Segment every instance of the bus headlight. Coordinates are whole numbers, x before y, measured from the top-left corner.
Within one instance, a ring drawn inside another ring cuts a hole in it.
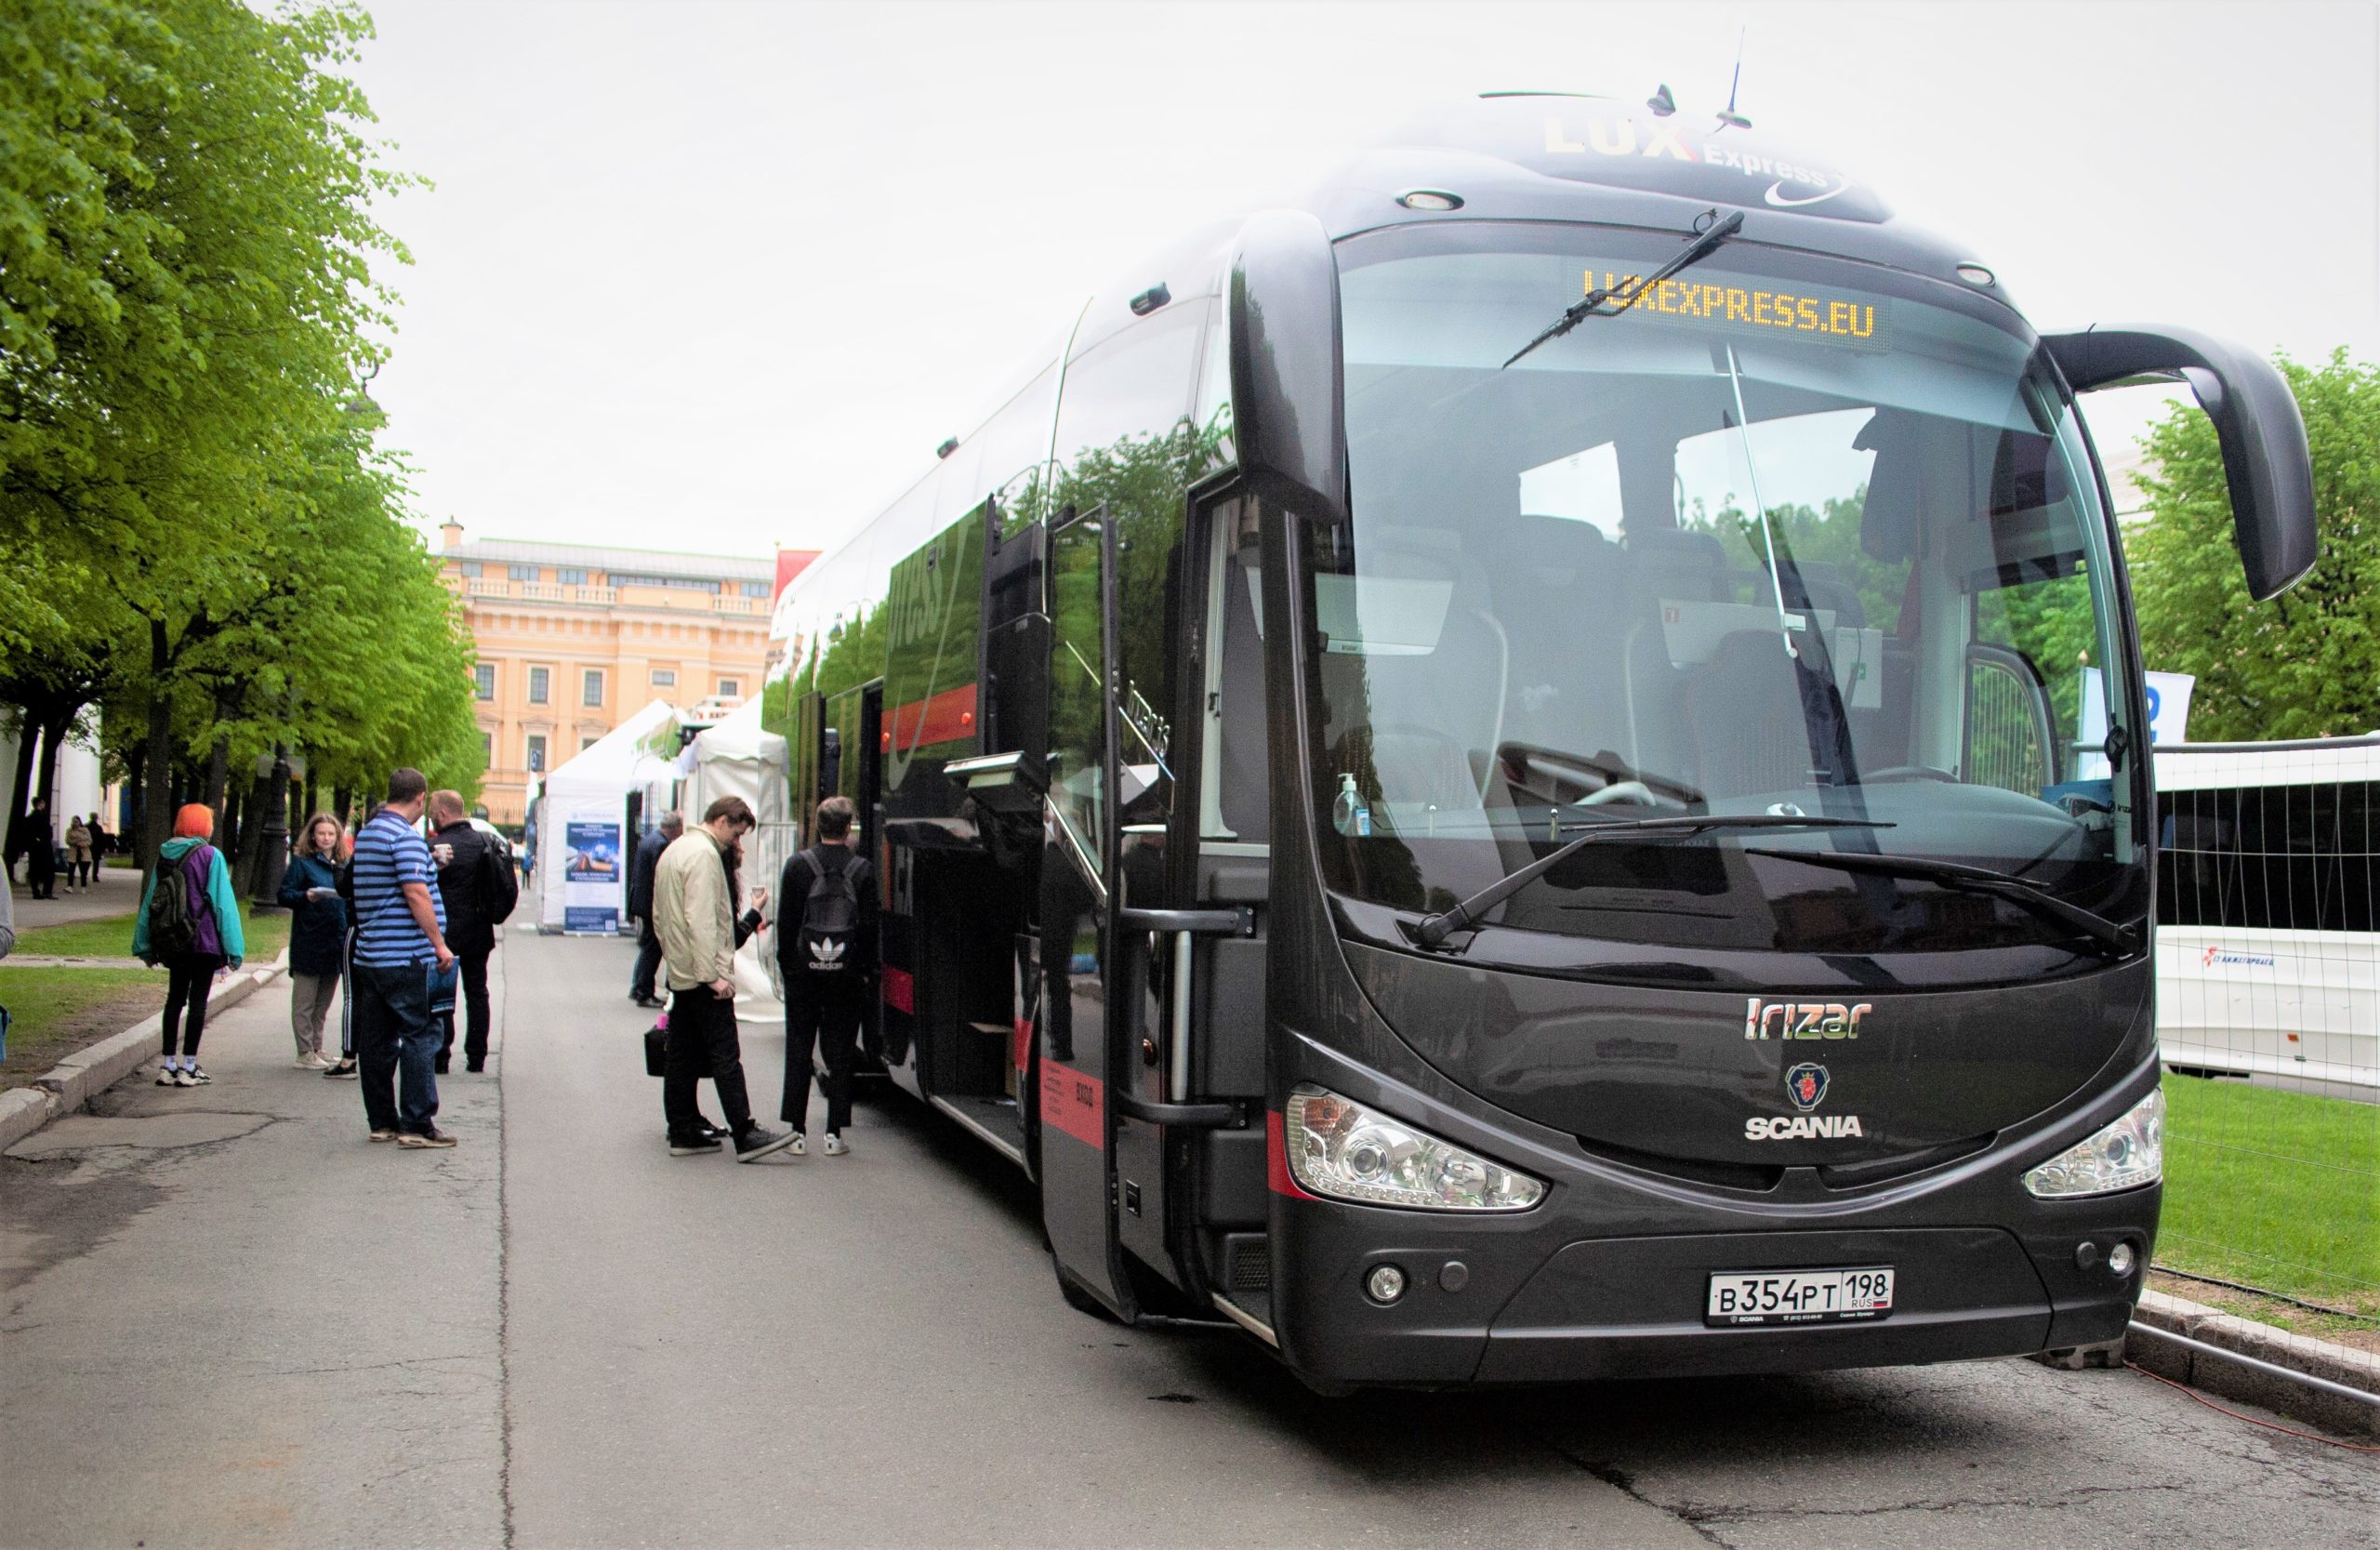
[[[2023,1183],[2030,1192],[2037,1198],[2067,1198],[2093,1196],[2137,1187],[2161,1181],[2164,1102],[2161,1089],[2149,1094],[2117,1120],[2078,1145],[2026,1172]]]
[[[1302,1084],[1292,1091],[1284,1108],[1286,1159],[1296,1183],[1315,1195],[1362,1203],[1448,1212],[1512,1212],[1528,1209],[1543,1197],[1546,1186],[1540,1181],[1472,1154],[1437,1137],[1316,1086]]]

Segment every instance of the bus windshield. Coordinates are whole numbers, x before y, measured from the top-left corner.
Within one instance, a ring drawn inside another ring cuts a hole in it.
[[[1616,316],[1592,318],[1504,370],[1504,361],[1586,291],[1651,271],[1677,251],[1677,236],[1593,227],[1473,223],[1378,232],[1340,245],[1351,519],[1306,537],[1312,787],[1329,885],[1351,899],[1407,911],[1444,910],[1605,820],[1672,814],[1807,815],[1875,821],[1859,827],[1668,832],[1583,848],[1484,914],[1486,926],[1682,948],[1829,952],[1934,951],[2069,940],[2056,916],[1890,871],[1802,863],[1793,851],[1926,857],[1994,869],[2116,921],[2138,921],[2149,899],[2133,826],[2136,756],[2108,524],[2073,408],[2019,317],[1960,288],[1863,264],[1733,242]]]

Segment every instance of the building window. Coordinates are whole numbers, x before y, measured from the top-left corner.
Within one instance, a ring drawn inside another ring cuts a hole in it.
[[[770,597],[773,584],[768,581],[756,581],[748,580],[742,583],[742,595],[747,598],[765,600]]]
[[[588,581],[588,572],[584,569],[566,568],[556,570],[557,584],[585,586]]]
[[[480,701],[492,700],[495,696],[496,669],[494,663],[479,663],[473,668],[476,696]]]
[[[580,747],[582,752],[593,748],[600,739],[600,735],[582,735]]]
[[[476,561],[458,561],[458,571],[464,578],[477,579],[483,575],[483,569],[481,563]]]
[[[537,582],[540,578],[540,567],[534,564],[509,564],[507,568],[509,579],[518,582]]]
[[[603,704],[604,674],[602,669],[585,669],[583,673],[582,695],[582,704],[588,707],[600,707]]]
[[[532,667],[529,671],[529,685],[528,701],[533,704],[545,704],[549,702],[549,669],[544,667]]]
[[[533,772],[543,772],[545,765],[547,740],[545,735],[530,734],[525,738],[525,759],[527,768]]]
[[[654,669],[651,673],[650,682],[653,687],[674,687],[676,681],[675,669]]]
[[[687,589],[716,592],[721,584],[711,579],[677,576],[668,576],[647,574],[616,574],[612,577],[615,586]]]
[[[483,745],[483,768],[493,768],[493,733],[483,730],[482,734]]]
[[[718,681],[718,695],[722,697],[733,697],[740,695],[739,681],[735,679],[722,678]]]

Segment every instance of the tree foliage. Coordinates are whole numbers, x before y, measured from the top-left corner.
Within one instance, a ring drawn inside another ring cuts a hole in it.
[[[2149,467],[2141,481],[2151,516],[2125,536],[2146,666],[2197,676],[2188,731],[2192,740],[2262,740],[2350,735],[2380,728],[2380,368],[2350,363],[2343,349],[2318,368],[2280,357],[2306,424],[2313,470],[2320,549],[2313,573],[2283,597],[2259,605],[2248,597],[2219,449],[2212,423],[2191,404],[2179,405],[2145,438]]]
[[[0,12],[0,537],[13,563],[0,570],[0,698],[102,706],[110,752],[145,766],[152,844],[178,766],[243,767],[279,742],[311,753],[319,775],[361,785],[406,762],[468,790],[482,768],[460,616],[406,516],[403,464],[373,448],[377,415],[356,389],[377,362],[389,299],[375,269],[405,254],[372,215],[372,199],[405,184],[364,137],[369,104],[340,71],[370,29],[348,3],[298,5],[266,15],[234,0],[17,0]]]

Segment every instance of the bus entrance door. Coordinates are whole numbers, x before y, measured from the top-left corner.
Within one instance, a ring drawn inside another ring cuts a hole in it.
[[[1114,1211],[1113,1022],[1108,971],[1116,960],[1113,889],[1117,851],[1116,708],[1109,682],[1115,645],[1113,535],[1104,508],[1051,524],[1048,559],[1050,629],[1047,808],[1039,897],[1041,994],[1038,1081],[1042,1209],[1059,1279],[1070,1303],[1096,1304],[1129,1318],[1136,1311],[1117,1246]]]

